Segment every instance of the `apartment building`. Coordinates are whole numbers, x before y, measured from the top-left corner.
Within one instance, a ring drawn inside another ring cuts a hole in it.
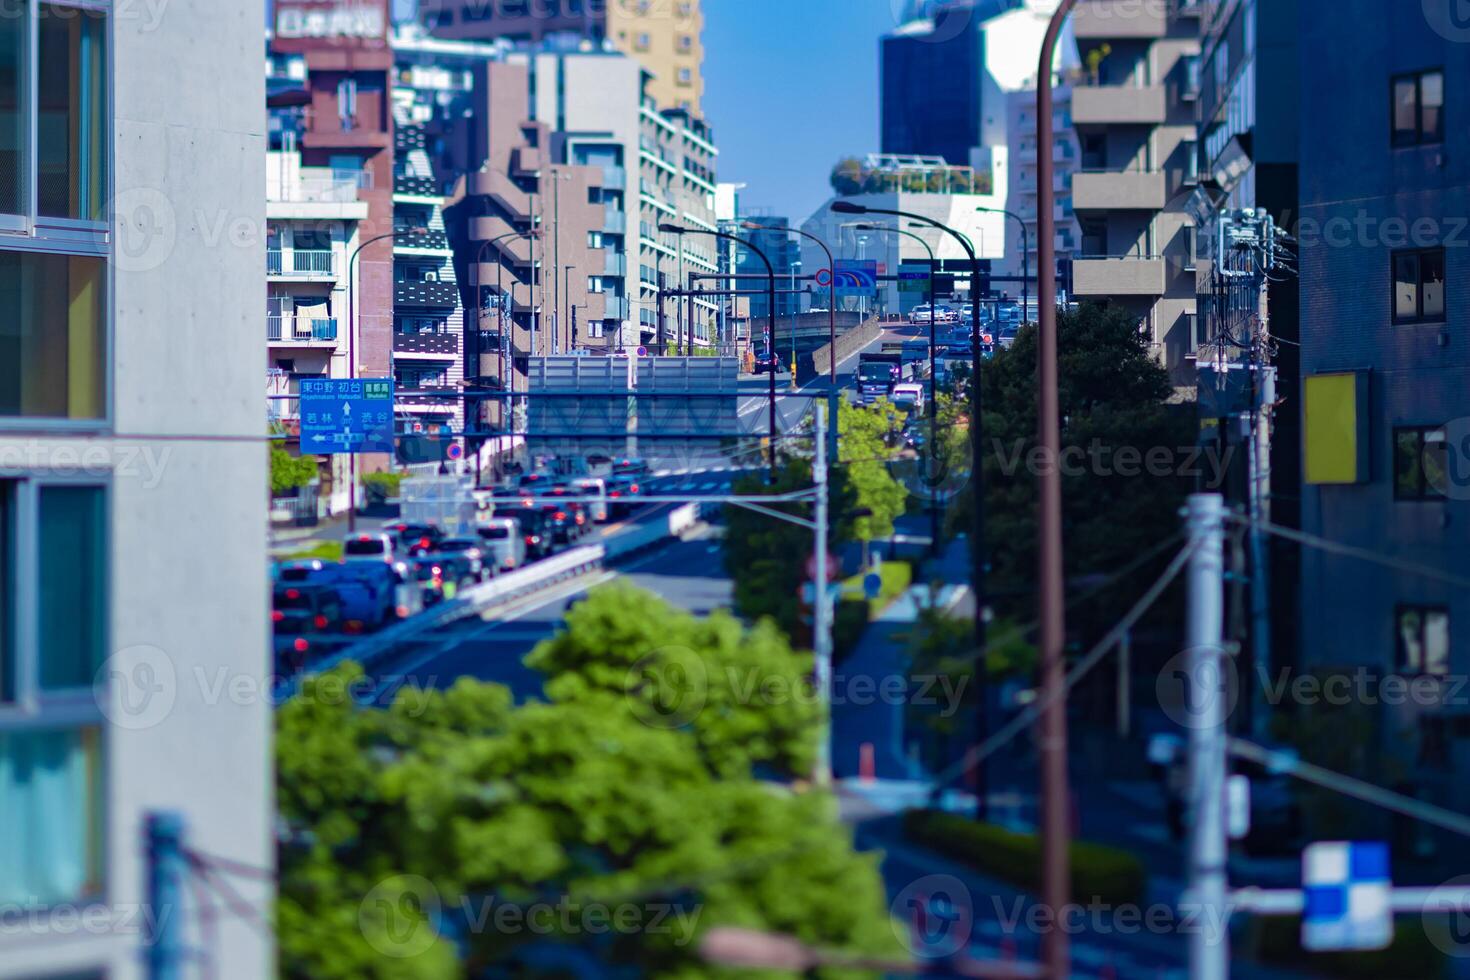
[[[266,270],[267,414],[273,431],[285,437],[284,447],[300,454],[299,390],[302,380],[349,377],[346,325],[348,313],[349,259],[359,243],[358,226],[368,218],[368,204],[358,197],[365,176],[362,171],[302,166],[300,151],[270,150],[266,157]],[[352,502],[345,456],[321,457],[319,485],[305,489],[297,513],[328,515],[345,512]]]
[[[332,271],[346,296],[345,307],[337,315],[339,336],[345,345],[347,377],[391,377],[392,370],[394,299],[394,142],[391,98],[393,61],[388,39],[389,7],[387,0],[280,0],[275,5],[267,58],[270,148],[299,156],[301,167],[316,171],[329,170],[344,188],[355,180],[357,203],[366,205],[366,215],[356,219],[358,239],[343,267]],[[325,238],[310,238],[304,250],[316,261],[330,262],[331,243]],[[392,463],[385,455],[367,455],[361,459],[364,470],[381,469]]]
[[[419,18],[434,35],[445,38],[486,40],[503,39],[523,45],[559,47],[565,50],[579,50],[587,40],[595,50],[604,48],[624,52],[650,71],[649,93],[659,105],[699,114],[703,92],[703,18],[700,0],[614,0],[559,4],[537,4],[519,0],[498,3],[485,0],[419,0]]]
[[[1082,74],[1071,93],[1072,120],[1080,143],[1080,168],[1072,181],[1072,204],[1080,226],[1081,242],[1073,267],[1075,297],[1110,301],[1139,316],[1159,357],[1180,388],[1194,386],[1195,312],[1195,235],[1187,202],[1197,175],[1196,120],[1193,100],[1183,95],[1199,49],[1201,3],[1138,3],[1133,0],[1083,0],[1076,8],[1071,23],[1082,62]]]
[[[1036,129],[1038,99],[1034,81],[1030,86],[1008,94],[1008,129],[1012,135],[1009,192],[1004,207],[1019,218],[1019,228],[1015,223],[1008,229],[1010,236],[1004,262],[996,264],[996,270],[1012,276],[1026,274],[1037,279],[1039,267],[1038,217],[1039,213],[1038,152]],[[1054,86],[1052,135],[1054,142],[1052,158],[1053,169],[1055,237],[1054,250],[1060,269],[1072,260],[1080,243],[1080,232],[1072,197],[1073,180],[1080,165],[1080,153],[1071,113],[1071,83],[1063,80]],[[999,289],[1017,299],[1023,292],[1012,284]],[[1037,289],[1034,284],[1030,290],[1030,297],[1036,298]]]
[[[225,875],[251,909],[271,908],[274,852],[266,581],[266,464],[260,376],[266,356],[264,87],[259,39],[265,12],[259,0],[220,6],[170,5],[166,12],[102,0],[10,3],[0,25],[0,89],[9,94],[10,137],[0,153],[0,534],[0,972],[12,977],[142,978],[149,865],[145,836],[151,814],[164,813],[192,852],[264,871],[264,878]],[[251,918],[215,907],[210,928],[182,882],[182,902],[163,911],[185,931],[199,961],[217,978],[257,978],[274,972],[272,940]],[[207,70],[209,86],[186,83]]]
[[[1337,750],[1364,761],[1360,774],[1461,812],[1470,807],[1470,790],[1462,776],[1470,765],[1470,725],[1459,693],[1470,646],[1470,595],[1441,575],[1470,577],[1470,557],[1463,546],[1470,496],[1464,455],[1470,414],[1470,288],[1470,262],[1463,217],[1470,213],[1469,45],[1447,7],[1406,10],[1395,4],[1358,2],[1328,18],[1304,3],[1297,27],[1301,51],[1331,51],[1301,73],[1300,201],[1301,373],[1304,432],[1303,531],[1384,557],[1402,569],[1309,547],[1302,550],[1300,639],[1303,669],[1324,672],[1364,671],[1373,684],[1393,677],[1419,685],[1415,697],[1357,699],[1348,707],[1363,714]],[[1403,839],[1404,825],[1383,822],[1399,854],[1431,847],[1432,839]]]

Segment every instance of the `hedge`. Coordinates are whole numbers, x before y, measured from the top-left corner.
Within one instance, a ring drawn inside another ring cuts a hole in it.
[[[903,818],[904,835],[913,842],[957,859],[978,870],[1036,895],[1041,891],[1042,856],[1039,838],[1033,834],[1019,834],[994,825],[978,823],[968,817],[932,810],[909,810]],[[1072,900],[1082,904],[1095,902],[1113,906],[1141,905],[1146,895],[1147,875],[1142,861],[1129,852],[1098,844],[1074,841],[1070,847]]]
[[[1260,962],[1286,966],[1346,980],[1385,980],[1389,978],[1414,978],[1418,980],[1438,980],[1446,975],[1446,958],[1425,933],[1423,919],[1417,915],[1396,916],[1393,943],[1385,950],[1335,953],[1309,953],[1300,947],[1301,920],[1299,916],[1252,917],[1244,935],[1242,953]]]

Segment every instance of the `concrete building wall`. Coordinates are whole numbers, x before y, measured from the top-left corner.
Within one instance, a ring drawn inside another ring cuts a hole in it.
[[[262,281],[265,216],[265,121],[260,39],[263,3],[249,0],[224,6],[172,5],[158,17],[115,17],[111,68],[114,236],[112,315],[111,421],[80,426],[74,435],[0,418],[0,467],[7,476],[26,478],[54,471],[68,454],[90,453],[86,477],[109,487],[105,642],[96,701],[84,695],[74,718],[100,722],[103,797],[100,914],[92,919],[29,917],[27,928],[0,932],[0,971],[10,976],[92,973],[120,980],[142,978],[140,909],[146,895],[143,818],[152,808],[181,812],[192,848],[270,871],[274,862],[270,705],[263,693],[269,667],[265,552],[267,472],[261,413],[261,372],[266,353]],[[259,978],[275,971],[271,940],[244,918],[220,914],[209,953],[216,977]],[[268,884],[236,877],[231,880],[253,908],[268,909],[273,896]],[[168,910],[197,926],[195,909]],[[239,683],[239,698],[209,685]],[[12,814],[23,802],[9,797],[3,805]],[[0,710],[0,729],[16,720]]]

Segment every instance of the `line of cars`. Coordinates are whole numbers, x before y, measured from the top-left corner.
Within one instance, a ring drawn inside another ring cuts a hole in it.
[[[610,461],[608,475],[564,477],[540,470],[491,490],[494,507],[478,509],[472,528],[463,533],[451,533],[434,523],[397,522],[377,532],[354,535],[345,540],[341,562],[312,559],[283,561],[272,566],[275,670],[279,677],[300,673],[310,658],[456,596],[459,591],[576,545],[597,524],[628,514],[637,504],[648,468],[639,460]]]

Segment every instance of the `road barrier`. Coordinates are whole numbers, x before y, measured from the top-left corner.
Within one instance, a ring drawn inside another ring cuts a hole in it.
[[[875,317],[861,324],[848,330],[837,337],[836,348],[837,361],[839,365],[854,353],[868,346],[882,334],[882,327]],[[817,374],[828,375],[832,344],[828,343],[815,350],[812,355],[813,369]]]

